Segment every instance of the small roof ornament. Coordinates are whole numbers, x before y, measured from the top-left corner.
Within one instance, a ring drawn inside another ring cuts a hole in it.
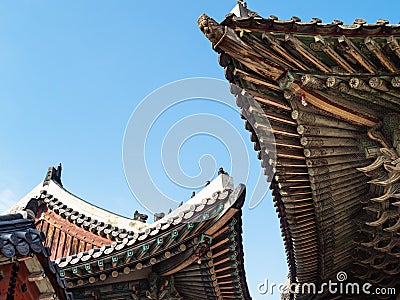
[[[59,184],[61,187],[62,185],[61,178],[62,168],[62,164],[60,163],[57,167],[51,166],[53,167],[49,167],[44,181],[43,184],[43,186],[49,185],[50,181],[52,180]]]
[[[252,11],[247,8],[247,4],[246,2],[242,0],[238,0],[237,3],[237,4],[228,15],[233,15],[239,18],[258,17],[260,16],[256,13],[257,12]]]
[[[237,2],[237,4],[232,10],[230,13],[235,15],[236,17],[241,18],[249,17],[249,11],[247,8],[247,4],[245,1],[239,0]]]

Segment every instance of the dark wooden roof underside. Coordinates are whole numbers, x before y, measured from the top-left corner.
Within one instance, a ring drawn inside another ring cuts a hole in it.
[[[262,18],[253,12],[242,9],[247,15],[239,16],[231,14],[220,24],[203,14],[199,19],[199,26],[219,54],[219,63],[225,70],[225,76],[232,84],[232,92],[236,97],[248,130],[271,186],[284,240],[291,280],[298,283],[319,282],[334,278],[339,271],[346,271],[357,279],[392,287],[399,284],[397,268],[400,264],[395,247],[399,245],[396,207],[390,203],[398,203],[391,197],[399,186],[391,187],[391,194],[378,204],[370,205],[371,198],[382,196],[396,181],[397,177],[392,178],[397,171],[383,172],[383,163],[371,173],[362,168],[371,164],[376,157],[382,156],[380,148],[397,149],[397,153],[385,160],[395,164],[400,154],[395,132],[399,123],[400,101],[400,38],[400,24],[391,25],[383,19],[374,24],[369,24],[358,18],[354,24],[348,26],[337,20],[330,24],[323,24],[318,18],[306,23],[294,17],[290,20],[279,20],[275,17]],[[373,254],[374,248],[382,240],[380,253]],[[372,253],[373,263],[364,257]],[[392,234],[390,238],[381,232],[386,230]],[[379,184],[379,175],[387,177]]]

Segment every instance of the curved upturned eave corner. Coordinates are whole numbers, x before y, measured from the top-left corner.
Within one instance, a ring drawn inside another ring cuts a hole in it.
[[[220,64],[227,69],[232,63],[230,58],[225,62],[221,55],[226,53],[230,57],[235,57],[239,58],[244,52],[246,57],[253,55],[259,57],[260,55],[255,53],[250,47],[240,41],[230,29],[220,24],[205,14],[201,14],[198,23],[200,29],[212,43],[214,50],[220,53]],[[285,211],[285,206],[282,201],[277,201],[281,198],[280,193],[279,182],[273,179],[274,175],[271,175],[270,181],[275,182],[271,187],[275,192],[274,196],[281,225],[281,230],[286,252],[291,281],[295,283],[298,279],[297,265],[299,261],[294,254],[295,253],[290,228]],[[261,144],[249,122],[246,122],[246,127],[252,134],[252,140],[255,144],[255,148],[259,153],[259,157],[263,162],[263,166],[269,174],[271,167],[269,163],[269,159],[262,151]],[[262,65],[256,65],[248,59],[248,64],[252,66],[254,72],[260,73],[264,74],[263,68],[268,69],[270,68]],[[246,100],[240,92],[233,88],[232,91],[237,97],[237,104],[241,107],[243,106],[242,102]],[[228,76],[228,80],[232,83],[242,88],[241,83]],[[291,110],[289,103],[282,103],[280,106],[289,111]],[[227,41],[222,48],[220,48],[222,41]],[[274,68],[274,72],[279,72],[280,70]],[[300,271],[300,281],[303,276]],[[309,280],[315,280],[315,277],[311,277]],[[239,49],[234,48],[239,44]],[[315,266],[319,263],[315,260]],[[229,31],[230,33],[228,38]]]
[[[240,185],[235,189],[233,178],[228,175],[221,174],[189,200],[185,202],[163,218],[151,224],[142,223],[107,212],[79,198],[68,191],[56,180],[47,180],[45,184],[39,184],[9,211],[21,211],[33,202],[37,203],[38,209],[36,213],[36,227],[42,231],[46,237],[45,245],[51,250],[51,258],[64,270],[64,274],[68,274],[68,267],[79,265],[81,258],[85,260],[86,265],[91,260],[101,257],[108,259],[110,254],[132,251],[143,244],[157,242],[158,232],[165,235],[167,231],[178,226],[183,227],[188,222],[187,218],[191,218],[197,216],[202,217],[208,207],[218,205],[220,210],[219,215],[208,222],[200,222],[207,226],[202,229],[219,238],[229,239],[233,229],[235,239],[228,245],[223,246],[230,251],[224,256],[220,256],[219,249],[215,258],[213,257],[210,263],[214,262],[219,266],[215,268],[215,274],[225,273],[221,266],[231,263],[236,269],[232,270],[241,286],[239,290],[232,286],[233,290],[242,293],[243,299],[250,299],[244,268],[244,256],[242,242],[241,209],[245,200],[245,185]],[[124,219],[142,225],[132,230],[123,229],[120,221]],[[228,293],[225,289],[226,282],[222,281],[222,287],[215,290],[216,295]],[[214,275],[215,285],[219,287],[220,282]],[[177,280],[177,284],[186,284],[181,280]],[[208,224],[215,224],[207,229]],[[70,279],[68,284],[74,286]],[[222,231],[223,227],[230,228]],[[231,221],[235,221],[231,227]],[[220,196],[224,199],[219,201]],[[225,261],[228,257],[230,261]],[[153,249],[152,245],[149,249]],[[230,254],[234,254],[231,258]]]
[[[225,70],[225,76],[231,84],[238,106],[245,107],[249,95],[259,103],[271,124],[269,131],[275,135],[277,154],[275,162],[263,146],[263,137],[254,133],[257,125],[246,121],[246,127],[251,133],[251,139],[272,186],[288,259],[292,282],[315,282],[334,277],[338,271],[350,271],[356,259],[354,255],[355,223],[362,222],[363,203],[375,189],[370,187],[367,177],[357,170],[370,163],[377,149],[375,132],[380,130],[382,116],[400,112],[399,101],[400,76],[397,67],[400,57],[399,43],[400,27],[381,19],[375,24],[369,24],[358,18],[352,26],[335,20],[332,24],[324,24],[318,19],[303,23],[297,16],[289,20],[280,20],[276,17],[264,18],[246,9],[236,9],[221,24],[204,14],[198,20],[199,28],[211,42],[214,50],[219,53],[219,63]],[[386,218],[381,218],[376,222],[369,222],[370,226],[378,226]],[[274,168],[273,175],[267,168]],[[253,116],[260,112],[252,112]]]
[[[208,294],[207,290],[212,289],[214,299],[229,298],[233,295],[237,298],[251,300],[245,275],[241,217],[247,188],[241,183],[235,189],[232,177],[222,174],[215,179],[194,197],[189,200],[160,220],[148,226],[145,230],[116,242],[102,247],[98,247],[69,256],[57,259],[56,262],[62,270],[63,277],[67,279],[69,288],[79,294],[83,289],[90,294],[90,290],[96,286],[91,284],[96,282],[99,276],[106,278],[111,271],[116,276],[130,270],[136,269],[145,271],[150,269],[162,276],[174,275],[176,288],[181,291],[185,299],[195,299]],[[194,252],[203,236],[210,237],[211,244],[198,265],[199,257]],[[202,280],[206,283],[203,291],[187,289],[188,284]],[[99,269],[98,260],[102,260],[103,269]],[[148,251],[147,255],[143,255],[144,247]]]
[[[43,230],[42,237],[49,262],[58,266],[54,268],[59,280],[68,291],[79,299],[98,299],[92,291],[99,288],[96,283],[101,282],[107,295],[107,286],[123,281],[145,280],[150,272],[154,272],[163,277],[174,276],[176,286],[185,299],[227,299],[231,298],[251,300],[244,268],[244,257],[242,233],[242,210],[245,200],[246,188],[242,183],[235,187],[232,176],[221,174],[194,196],[166,216],[133,234],[112,242],[108,238],[113,229],[109,227],[100,231],[86,229],[87,216],[83,215],[83,209],[79,213],[71,213],[71,207],[84,202],[71,194],[62,187],[60,182],[47,180],[45,185],[40,184],[12,208],[17,211],[31,217],[31,225]],[[187,289],[191,284],[200,281],[205,284],[195,289]],[[94,237],[94,232],[99,232],[98,236]]]

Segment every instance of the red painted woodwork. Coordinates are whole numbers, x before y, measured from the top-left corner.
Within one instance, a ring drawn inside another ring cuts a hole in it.
[[[100,247],[113,243],[109,239],[102,237],[72,223],[50,210],[43,212],[40,210],[38,214],[40,217],[37,223],[37,228],[42,231],[46,236],[46,240],[45,245],[51,249],[51,259],[55,259],[72,255],[89,250],[95,247]]]

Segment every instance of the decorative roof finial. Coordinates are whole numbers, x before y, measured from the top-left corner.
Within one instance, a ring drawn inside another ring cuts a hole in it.
[[[238,0],[237,3],[237,4],[242,5],[247,8],[247,3],[246,2],[242,0]]]
[[[43,186],[49,185],[51,180],[52,180],[62,186],[61,178],[62,168],[61,162],[56,169],[55,167],[49,167],[44,181],[43,184]]]
[[[143,223],[147,223],[146,222],[148,218],[149,217],[145,214],[140,213],[136,210],[135,209],[134,216],[134,220],[139,221]]]
[[[220,167],[218,171],[218,175],[230,175],[228,173],[224,171],[223,167]]]
[[[258,16],[258,14],[252,11],[247,8],[247,3],[243,0],[238,0],[237,3],[237,4],[230,13],[231,14],[235,15],[238,18],[244,18]]]

